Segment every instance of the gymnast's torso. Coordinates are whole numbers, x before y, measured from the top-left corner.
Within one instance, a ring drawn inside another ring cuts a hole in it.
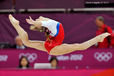
[[[45,42],[45,47],[48,51],[49,53],[51,49],[58,45],[62,44],[62,43],[64,39],[64,31],[63,27],[61,23],[57,21],[49,19],[48,21],[41,21],[43,27],[45,27],[50,31],[49,36],[49,38],[50,40],[47,39]]]

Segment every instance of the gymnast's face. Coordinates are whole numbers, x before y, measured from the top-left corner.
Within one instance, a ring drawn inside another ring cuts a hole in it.
[[[37,26],[31,25],[30,28],[30,30],[36,31],[43,32],[45,31],[43,27],[41,26]]]
[[[37,29],[37,31],[42,32],[44,32],[45,31],[43,27],[36,27]]]

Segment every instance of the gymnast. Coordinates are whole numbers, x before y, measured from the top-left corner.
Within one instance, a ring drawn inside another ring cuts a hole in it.
[[[84,50],[99,42],[102,42],[104,39],[105,38],[109,36],[111,34],[107,33],[104,33],[93,38],[89,40],[82,43],[67,44],[67,43],[62,44],[62,43],[64,39],[64,30],[62,24],[60,22],[53,20],[49,18],[46,18],[42,16],[41,15],[38,19],[34,20],[30,17],[28,18],[30,19],[26,19],[26,22],[31,25],[30,28],[30,30],[42,32],[44,32],[46,37],[46,41],[41,41],[35,40],[37,41],[33,40],[29,40],[27,32],[25,31],[24,30],[19,24],[19,21],[17,20],[10,14],[9,17],[9,19],[11,23],[16,30],[22,40],[23,44],[28,47],[34,48],[38,50],[42,50],[43,51],[48,52],[48,54],[53,55],[61,55],[70,53],[75,51]]]

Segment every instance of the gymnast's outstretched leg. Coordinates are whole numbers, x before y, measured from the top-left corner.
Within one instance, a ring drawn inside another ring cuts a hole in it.
[[[19,21],[15,19],[12,15],[9,15],[9,19],[11,23],[15,29],[18,33],[24,45],[27,45],[25,46],[37,49],[38,47],[38,50],[46,51],[47,52],[44,46],[44,41],[36,41],[30,40],[29,41],[27,32],[25,32],[23,28],[19,25]]]
[[[76,51],[89,49],[88,48],[99,42],[102,42],[104,39],[105,38],[111,34],[108,33],[104,33],[100,35],[95,37],[94,38],[82,43],[78,44],[74,43],[76,44],[63,44],[59,46],[54,47],[50,52],[50,54],[55,55],[60,55],[70,53]]]

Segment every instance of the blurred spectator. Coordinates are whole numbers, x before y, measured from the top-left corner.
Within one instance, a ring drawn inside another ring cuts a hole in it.
[[[22,56],[19,61],[19,68],[24,69],[30,68],[29,67],[29,62],[27,58],[28,57]]]
[[[96,30],[96,35],[99,35],[103,33],[107,32],[111,34],[111,36],[109,36],[106,38],[105,38],[103,42],[99,42],[97,45],[98,48],[108,48],[112,45],[110,44],[114,42],[111,41],[112,31],[111,27],[109,27],[109,26],[105,24],[104,18],[102,16],[98,16],[96,19],[96,24],[98,28],[97,32]]]
[[[12,48],[21,49],[25,49],[25,47],[22,42],[21,38],[18,36],[15,38],[15,43],[17,43],[10,47]]]
[[[0,42],[0,49],[6,49],[11,47],[10,43],[6,42]]]
[[[58,61],[56,57],[52,57],[50,60],[51,65],[52,69],[58,69]]]

